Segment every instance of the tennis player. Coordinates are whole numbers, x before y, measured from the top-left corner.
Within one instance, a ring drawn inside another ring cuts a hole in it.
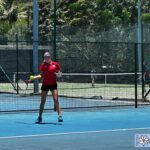
[[[63,122],[62,113],[61,115],[61,110],[58,99],[58,94],[57,85],[56,76],[61,77],[62,75],[61,70],[60,72],[60,67],[59,63],[55,62],[51,60],[51,56],[49,52],[45,52],[44,55],[44,60],[40,67],[41,74],[36,76],[32,76],[30,77],[30,81],[34,80],[35,79],[43,78],[41,89],[42,91],[41,96],[41,100],[39,112],[39,115],[36,121],[37,125],[38,123],[42,123],[42,115],[44,108],[44,107],[46,100],[47,95],[49,90],[51,91],[53,97],[54,103],[54,105],[58,114],[58,122]]]
[[[92,87],[96,86],[95,85],[95,80],[96,76],[93,74],[96,73],[95,67],[93,67],[91,71],[91,79]]]

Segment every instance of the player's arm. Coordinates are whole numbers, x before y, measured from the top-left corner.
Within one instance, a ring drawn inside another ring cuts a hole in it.
[[[34,75],[36,76],[31,75],[30,78],[31,81],[36,79],[40,79],[42,77],[41,74],[39,75]]]
[[[42,74],[38,74],[40,75],[31,75],[28,81],[31,82],[37,79],[38,79],[42,78]]]
[[[59,63],[57,63],[56,66],[57,69],[56,74],[57,77],[60,78],[62,77],[62,71],[61,73],[60,69],[61,71]]]

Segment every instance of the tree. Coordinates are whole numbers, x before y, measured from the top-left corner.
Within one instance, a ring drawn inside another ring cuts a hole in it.
[[[0,0],[0,19],[1,27],[3,31],[3,35],[5,33],[12,32],[14,29],[15,33],[16,31],[15,32],[16,28],[15,25],[18,24],[17,26],[22,24],[22,25],[26,24],[27,16],[27,12],[23,4],[24,3],[20,3],[18,4],[16,0]],[[5,30],[6,28],[7,30],[7,31]]]

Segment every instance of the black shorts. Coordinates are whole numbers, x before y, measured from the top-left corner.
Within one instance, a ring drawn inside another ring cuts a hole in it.
[[[57,90],[57,84],[53,85],[42,85],[41,90],[43,91],[47,91],[52,90],[50,91],[55,90]]]

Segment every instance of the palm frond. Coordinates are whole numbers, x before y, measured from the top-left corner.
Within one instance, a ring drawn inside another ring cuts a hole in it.
[[[0,12],[4,11],[5,7],[5,1],[4,0],[0,0]]]

